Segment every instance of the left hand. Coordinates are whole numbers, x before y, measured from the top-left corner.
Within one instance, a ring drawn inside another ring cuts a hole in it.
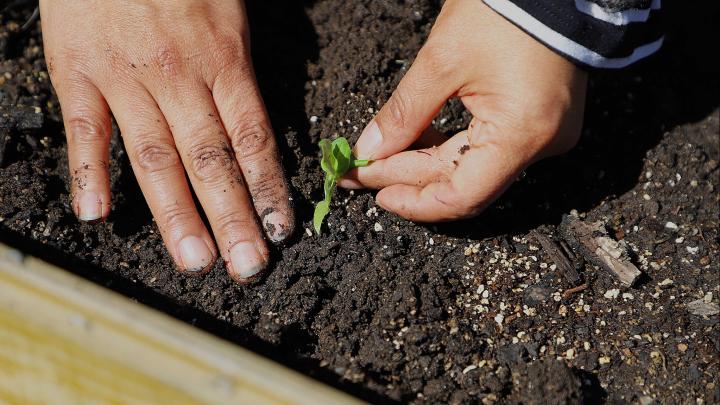
[[[578,141],[582,123],[587,75],[570,62],[549,49],[497,14],[479,0],[447,0],[425,45],[391,97],[363,132],[356,145],[355,153],[358,158],[374,160],[369,166],[352,170],[339,183],[340,187],[381,189],[375,200],[383,208],[411,220],[423,222],[447,221],[476,215],[504,192],[527,166],[540,159],[567,151]],[[468,129],[446,140],[426,130],[445,102],[452,97],[459,97],[474,118]],[[404,151],[414,143],[418,146],[440,145]]]

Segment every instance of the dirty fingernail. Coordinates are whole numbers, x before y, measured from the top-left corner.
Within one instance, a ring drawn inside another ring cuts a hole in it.
[[[383,139],[380,129],[375,120],[372,120],[368,126],[363,131],[355,146],[355,153],[358,158],[365,159],[370,159],[374,153],[381,144]]]
[[[273,242],[280,242],[288,236],[290,227],[288,216],[280,211],[274,211],[267,214],[263,217],[263,226],[268,237]]]
[[[230,255],[232,270],[235,274],[237,276],[242,279],[247,279],[257,274],[264,269],[266,262],[256,247],[254,243],[250,242],[240,242],[230,249]]]
[[[78,219],[87,222],[98,220],[102,218],[102,201],[99,196],[99,195],[93,192],[81,192],[77,195]]]
[[[196,236],[186,236],[179,243],[178,247],[182,264],[187,272],[200,272],[213,262],[213,255],[204,240]]]

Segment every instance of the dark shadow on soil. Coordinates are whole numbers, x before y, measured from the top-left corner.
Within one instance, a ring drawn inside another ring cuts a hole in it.
[[[596,374],[582,370],[576,370],[582,381],[583,403],[587,405],[598,405],[606,403],[607,399],[607,392],[602,387]]]
[[[452,236],[480,238],[512,233],[524,233],[542,224],[558,224],[563,214],[573,209],[583,212],[614,196],[621,195],[637,184],[646,152],[656,146],[663,134],[677,126],[698,121],[716,110],[720,104],[719,58],[717,52],[709,52],[711,39],[720,37],[720,29],[716,23],[720,15],[720,6],[709,3],[700,16],[691,4],[680,2],[663,4],[668,27],[664,48],[658,55],[627,70],[616,72],[591,72],[583,135],[577,147],[568,154],[541,162],[527,170],[527,176],[516,184],[498,201],[475,220],[439,225],[438,231]]]

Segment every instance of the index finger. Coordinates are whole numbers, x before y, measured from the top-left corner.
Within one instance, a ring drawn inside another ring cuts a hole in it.
[[[421,222],[439,222],[471,217],[476,215],[501,195],[514,181],[525,166],[524,154],[516,150],[517,145],[486,132],[482,124],[474,126],[472,135],[466,130],[452,138],[454,141],[461,140],[468,142],[458,157],[456,166],[447,180],[435,181],[423,186],[397,184],[384,188],[377,194],[376,201],[383,208],[410,220]]]

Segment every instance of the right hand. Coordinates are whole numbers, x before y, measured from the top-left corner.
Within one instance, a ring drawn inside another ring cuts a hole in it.
[[[67,137],[74,211],[80,220],[90,222],[106,219],[111,206],[107,163],[111,128],[110,111],[117,120],[134,172],[168,249],[181,271],[201,273],[209,269],[217,257],[216,241],[231,276],[239,281],[246,281],[267,267],[269,253],[260,223],[270,241],[280,242],[292,232],[294,220],[288,189],[280,163],[270,123],[256,83],[250,58],[248,26],[243,1],[181,0],[40,0],[45,51],[50,75],[61,104]],[[193,201],[191,186],[202,206],[212,228],[214,239],[206,228]]]
[[[342,187],[379,189],[375,201],[380,206],[407,219],[419,222],[449,221],[475,216],[501,195],[529,165],[544,158],[566,152],[578,141],[582,126],[587,76],[585,72],[514,25],[479,0],[446,0],[426,43],[390,98],[365,129],[356,144],[355,153],[358,158],[374,160],[371,165],[352,170],[337,184]],[[427,129],[446,101],[458,97],[473,117],[468,129],[447,139]],[[413,144],[423,149],[410,148]]]

